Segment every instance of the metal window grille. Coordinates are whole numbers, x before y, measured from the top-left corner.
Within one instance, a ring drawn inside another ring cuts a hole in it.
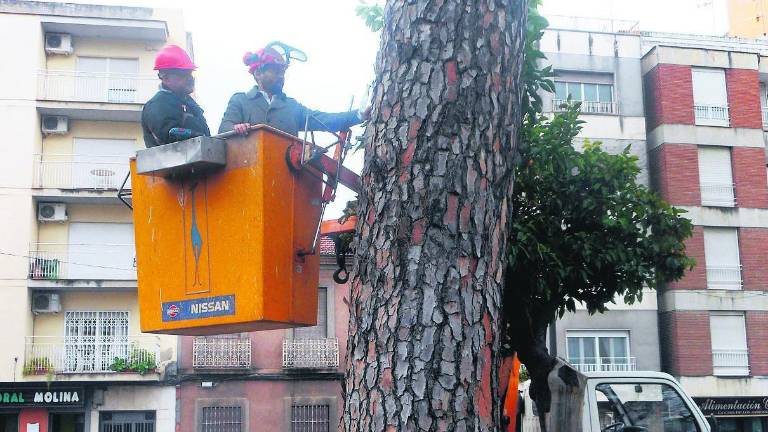
[[[293,405],[291,411],[291,432],[329,432],[330,424],[330,405]]]
[[[193,367],[201,369],[246,369],[251,367],[251,340],[247,337],[242,337],[238,335],[219,335],[215,336],[203,336],[195,338],[193,344]]]
[[[203,407],[202,412],[201,427],[200,432],[243,432],[242,407],[225,406],[223,407]]]
[[[128,334],[128,311],[67,311],[65,315],[65,372],[88,372],[109,371],[112,363],[116,357],[127,358],[130,344]]]
[[[148,412],[102,412],[100,415],[100,432],[155,432],[155,413],[152,411]]]

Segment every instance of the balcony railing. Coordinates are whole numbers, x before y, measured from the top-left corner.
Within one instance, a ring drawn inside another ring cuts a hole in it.
[[[763,128],[764,130],[768,130],[768,108],[762,108],[762,122]]]
[[[749,375],[749,356],[747,350],[720,350],[712,349],[713,359],[713,374],[719,376],[744,376]]]
[[[700,186],[702,206],[727,207],[734,207],[736,204],[734,189],[735,190],[734,184],[722,183],[712,183],[702,182]]]
[[[251,367],[251,341],[249,338],[231,337],[195,337],[193,344],[193,367],[196,369],[247,369]]]
[[[603,114],[617,114],[618,111],[616,102],[581,101],[571,101],[559,99],[553,99],[553,112],[559,112],[566,111],[570,105],[577,103],[581,104],[580,108],[582,113]]]
[[[337,368],[339,365],[339,346],[337,338],[325,338],[323,339],[296,339],[283,341],[283,368],[288,369],[300,368],[319,369]]]
[[[636,371],[636,361],[635,357],[604,357],[602,358],[586,358],[578,359],[577,363],[571,363],[575,368],[581,372],[619,372]]]
[[[729,126],[729,107],[726,105],[704,105],[694,104],[695,121],[697,125],[724,126]]]
[[[145,103],[158,90],[158,81],[156,77],[151,75],[103,73],[57,70],[39,71],[38,78],[38,98],[42,100],[111,103]]]
[[[706,266],[707,276],[707,284],[709,289],[719,289],[738,290],[742,288],[741,267],[740,265],[721,266],[708,265]]]
[[[52,155],[35,155],[33,188],[72,190],[116,190],[120,188],[129,170],[128,157],[54,154]],[[130,178],[126,183],[125,187],[130,189]]]
[[[136,280],[135,246],[131,244],[78,244],[56,243],[33,243],[30,248],[29,278],[36,280],[93,279],[102,280]]]
[[[37,375],[77,373],[157,373],[159,362],[159,338],[155,336],[116,336],[97,336],[61,337],[35,336],[27,337],[23,373],[27,375]]]

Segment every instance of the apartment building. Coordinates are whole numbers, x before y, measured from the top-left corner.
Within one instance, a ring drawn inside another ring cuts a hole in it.
[[[582,119],[586,122],[575,143],[578,148],[585,140],[600,141],[606,151],[617,153],[629,146],[631,153],[637,157],[642,171],[638,181],[647,185],[649,181],[646,146],[645,112],[641,81],[641,40],[635,22],[567,17],[549,16],[550,24],[541,42],[541,48],[555,72],[555,94],[543,93],[545,111],[550,114],[566,109],[568,103],[581,102]],[[567,359],[579,369],[586,372],[597,371],[660,370],[660,363],[657,306],[655,294],[649,290],[639,303],[627,305],[620,299],[604,314],[591,315],[580,305],[575,313],[569,313],[556,322],[554,335],[556,354]]]
[[[179,378],[179,430],[188,431],[223,432],[260,430],[267,431],[338,431],[343,405],[342,392],[349,313],[345,300],[348,295],[348,286],[335,284],[332,277],[336,267],[333,242],[325,237],[320,240],[321,264],[317,325],[313,327],[216,336],[181,338],[178,362]]]
[[[192,48],[179,11],[142,8],[8,0],[0,0],[0,78],[0,128],[5,136],[0,163],[0,349],[0,431],[115,431],[120,430],[175,431],[176,389],[166,379],[175,375],[176,337],[141,334],[139,324],[131,211],[116,198],[128,169],[128,157],[143,145],[139,121],[142,104],[156,92],[159,83],[152,69],[155,52],[169,42]]]
[[[754,38],[760,38],[768,36],[768,3],[764,0],[727,0],[727,18],[729,30],[728,35],[733,37]]]
[[[659,292],[659,313],[663,370],[676,376],[706,414],[721,416],[721,430],[754,432],[766,430],[768,419],[763,399],[768,392],[768,294],[768,275],[765,264],[768,253],[768,186],[766,182],[765,109],[768,45],[765,41],[699,36],[644,33],[642,66],[646,101],[649,158],[653,185],[665,200],[685,210],[695,226],[693,236],[687,243],[687,253],[698,261],[696,267],[681,280],[670,284]]]

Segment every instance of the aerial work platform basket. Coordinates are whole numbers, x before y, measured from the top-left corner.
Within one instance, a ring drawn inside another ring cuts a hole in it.
[[[143,332],[185,335],[206,335],[316,325],[319,258],[314,249],[323,203],[323,177],[312,170],[297,169],[286,160],[290,148],[306,146],[297,138],[265,126],[258,126],[245,138],[222,139],[202,137],[141,151],[131,162],[131,174],[141,326]]]

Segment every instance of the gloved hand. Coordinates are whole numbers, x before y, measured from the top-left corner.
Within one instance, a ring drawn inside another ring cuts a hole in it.
[[[169,133],[170,138],[178,141],[188,139],[192,137],[192,130],[185,128],[180,128],[170,128]]]

